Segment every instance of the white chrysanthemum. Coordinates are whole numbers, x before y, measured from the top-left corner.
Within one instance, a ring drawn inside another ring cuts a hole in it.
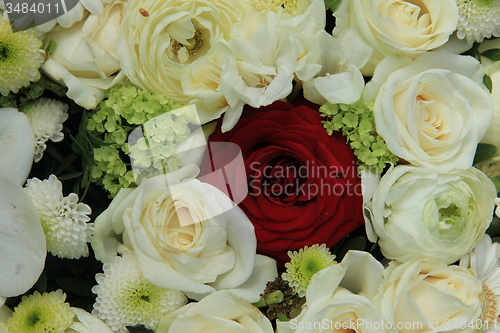
[[[326,244],[320,245],[316,244],[310,247],[306,246],[298,252],[289,251],[288,254],[291,259],[290,263],[286,263],[285,266],[287,268],[286,272],[282,274],[282,279],[288,283],[300,297],[304,297],[307,288],[314,274],[315,274],[321,270],[330,266],[336,264],[335,255],[332,255],[326,247]]]
[[[86,223],[91,219],[87,216],[91,213],[90,207],[83,203],[78,203],[78,195],[72,192],[68,197],[63,197],[62,190],[62,185],[55,175],[50,175],[49,179],[41,181],[37,178],[29,179],[27,182],[26,189],[38,213],[45,234],[47,245],[47,250],[52,254],[61,258],[77,259],[88,256],[88,247],[86,243],[89,242],[94,231],[93,227],[93,223]]]
[[[5,96],[12,92],[17,93],[21,87],[27,87],[33,81],[40,79],[40,74],[38,70],[43,60],[43,51],[39,49],[42,43],[38,38],[32,29],[19,32],[13,33],[9,22],[0,15],[0,94]]]
[[[461,39],[467,38],[467,41],[472,44],[474,41],[481,42],[486,38],[490,38],[492,35],[496,37],[500,36],[500,1],[496,0],[457,0],[457,3],[459,11],[459,18],[457,36]]]
[[[151,284],[143,277],[134,254],[128,251],[121,257],[116,257],[113,263],[108,263],[103,265],[104,274],[96,274],[96,280],[98,284],[91,289],[97,296],[92,313],[105,321],[117,333],[128,333],[127,326],[143,325],[150,329],[155,329],[160,318],[166,314],[181,307],[187,303],[187,297],[181,292],[159,287]]]
[[[489,235],[485,234],[481,240],[472,251],[463,257],[460,261],[460,266],[472,268],[476,274],[478,278],[483,284],[483,294],[479,296],[483,299],[483,324],[484,332],[491,332],[500,330],[500,272],[500,250],[499,243],[493,243]]]
[[[28,117],[32,126],[36,141],[35,146],[34,161],[37,162],[41,159],[46,148],[46,143],[49,139],[54,142],[59,142],[64,139],[64,134],[61,132],[63,127],[62,123],[66,121],[68,117],[67,111],[69,106],[54,99],[41,98],[27,105],[23,110],[23,111]]]

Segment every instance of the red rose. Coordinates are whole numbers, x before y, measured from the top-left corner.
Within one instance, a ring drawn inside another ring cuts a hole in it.
[[[329,136],[321,124],[321,116],[317,110],[305,105],[296,106],[282,102],[276,102],[269,106],[258,109],[246,107],[243,116],[231,131],[222,134],[220,119],[214,132],[209,139],[209,144],[215,142],[230,142],[240,147],[246,172],[246,181],[241,185],[242,175],[237,173],[238,167],[225,168],[225,180],[209,174],[223,167],[235,159],[234,145],[228,145],[234,149],[221,148],[220,144],[211,146],[211,155],[206,153],[200,177],[228,193],[225,183],[237,181],[231,195],[236,197],[248,189],[248,194],[239,205],[254,225],[258,244],[257,248],[260,252],[284,262],[289,260],[287,252],[316,244],[325,243],[329,248],[356,228],[363,225],[361,183],[357,173],[356,158],[340,132]]]

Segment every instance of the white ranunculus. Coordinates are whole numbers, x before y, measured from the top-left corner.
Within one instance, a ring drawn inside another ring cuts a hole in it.
[[[381,294],[377,296],[380,300],[380,306],[384,319],[401,333],[430,332],[462,332],[467,333],[477,332],[482,326],[483,320],[482,283],[475,275],[473,271],[456,265],[448,266],[441,261],[425,260],[412,260],[405,263],[391,262],[384,272],[384,283]]]
[[[44,268],[46,253],[45,237],[36,211],[29,197],[21,186],[26,180],[32,166],[35,143],[34,134],[30,122],[26,115],[12,108],[0,108],[0,115],[0,264],[0,304],[5,301],[3,297],[10,297],[22,294],[31,288],[37,280]]]
[[[120,62],[117,52],[117,42],[120,25],[125,13],[127,0],[114,0],[105,5],[100,15],[91,14],[84,20],[67,29],[59,29],[48,33],[49,38],[53,39],[58,45],[41,67],[46,74],[53,79],[68,87],[67,95],[78,104],[88,109],[93,109],[104,97],[105,91],[115,85],[122,82],[125,76],[120,70]]]
[[[190,303],[179,309],[170,313],[160,320],[156,333],[176,333],[180,332],[199,333],[273,333],[273,329],[269,320],[255,307],[247,301],[228,291],[217,291],[197,303]]]
[[[275,260],[256,254],[256,239],[253,226],[241,209],[236,206],[224,193],[212,186],[190,178],[196,176],[198,169],[192,165],[167,175],[169,187],[165,186],[166,178],[158,176],[144,182],[137,189],[122,189],[113,200],[108,209],[95,220],[95,233],[91,243],[97,259],[107,263],[112,260],[121,246],[117,238],[128,248],[133,250],[138,260],[140,268],[145,278],[154,285],[170,289],[183,291],[191,298],[200,299],[215,290],[228,289],[254,303],[259,300],[267,282],[274,279],[277,275]]]
[[[357,28],[363,37],[374,49],[371,60],[361,71],[366,75],[372,75],[375,67],[387,54],[398,54],[417,55],[433,49],[445,43],[456,28],[458,21],[458,10],[455,0],[410,0],[406,1],[400,0],[343,0],[334,13],[336,20],[336,26],[332,34],[336,37],[349,28]]]
[[[349,251],[341,263],[326,268],[316,273],[312,278],[306,292],[306,301],[299,316],[288,322],[277,321],[277,333],[284,333],[315,332],[324,331],[339,332],[351,330],[361,333],[366,332],[386,332],[380,310],[372,303],[372,299],[377,295],[382,279],[383,265],[366,252],[358,251]]]
[[[488,129],[493,113],[491,97],[483,83],[484,72],[480,63],[472,57],[455,55],[444,51],[425,53],[413,61],[406,56],[389,56],[378,65],[372,81],[366,85],[364,95],[366,99],[376,98],[373,110],[378,134],[384,138],[391,152],[414,165],[423,166],[443,172],[455,169],[466,169],[472,166],[477,145]]]
[[[438,173],[422,167],[398,166],[389,170],[382,178],[373,196],[372,201],[364,206],[371,212],[370,225],[378,237],[381,250],[385,257],[403,262],[413,259],[437,259],[449,264],[455,262],[475,247],[492,221],[496,190],[494,185],[485,174],[475,168],[444,173]],[[376,238],[369,237],[371,241],[376,241]]]
[[[142,88],[165,96],[181,103],[186,103],[194,99],[185,94],[181,85],[181,76],[201,57],[208,53],[218,39],[228,40],[230,36],[230,30],[234,23],[242,21],[246,11],[252,7],[248,0],[169,0],[165,1],[149,0],[130,0],[120,32],[118,44],[118,52],[121,62],[121,67],[131,81]]]

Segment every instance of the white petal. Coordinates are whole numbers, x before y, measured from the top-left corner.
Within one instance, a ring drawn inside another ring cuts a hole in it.
[[[24,113],[20,112],[13,108],[2,108],[0,111],[0,174],[9,178],[21,185],[25,182],[31,169],[34,155],[35,139],[30,121]]]
[[[44,268],[46,253],[46,246],[45,237],[36,211],[28,195],[21,186],[9,178],[2,175],[0,181],[0,295],[6,297],[16,296],[25,292],[34,285]]]
[[[75,322],[71,324],[69,328],[74,330],[80,333],[114,333],[103,321],[87,312],[79,308],[72,307],[71,309],[75,314],[79,322]]]
[[[362,75],[358,68],[353,65],[349,65],[347,71],[348,72],[339,73],[317,78],[314,85],[318,92],[328,101],[333,104],[341,103],[350,104],[354,103],[360,99],[364,86],[364,80]]]

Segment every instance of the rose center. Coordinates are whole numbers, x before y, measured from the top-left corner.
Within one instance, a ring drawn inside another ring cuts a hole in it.
[[[429,15],[425,15],[426,19],[421,21],[420,19],[428,12],[427,8],[424,3],[420,0],[406,1],[401,0],[397,0],[392,2],[386,9],[382,8],[381,12],[384,17],[390,17],[396,24],[399,29],[414,29],[426,27],[430,22],[427,22],[428,16]],[[383,2],[381,6],[385,3]]]

